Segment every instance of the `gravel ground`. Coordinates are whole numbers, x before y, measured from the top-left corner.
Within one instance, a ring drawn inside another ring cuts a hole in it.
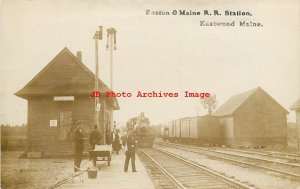
[[[233,176],[237,179],[241,181],[246,181],[249,183],[253,184],[257,187],[261,189],[300,189],[300,183],[289,179],[276,176],[276,173],[266,172],[260,169],[256,169],[251,167],[242,167],[229,163],[218,160],[213,159],[205,156],[182,150],[158,146],[165,150],[181,156],[195,163],[206,166],[216,171],[224,173],[229,176]]]
[[[57,159],[20,159],[18,158],[22,152],[1,152],[1,189],[25,189],[46,188],[67,176],[70,176],[73,172],[73,158],[65,159],[61,158]]]

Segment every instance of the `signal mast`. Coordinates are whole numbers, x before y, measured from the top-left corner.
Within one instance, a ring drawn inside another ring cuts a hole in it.
[[[116,33],[117,33],[116,29],[111,27],[107,29],[107,39],[106,50],[109,50],[110,54],[110,88],[112,92],[113,90],[113,51],[116,50]],[[110,124],[111,122],[111,128],[113,128],[114,127],[113,122],[114,124],[113,114],[113,110],[111,113],[111,119]]]

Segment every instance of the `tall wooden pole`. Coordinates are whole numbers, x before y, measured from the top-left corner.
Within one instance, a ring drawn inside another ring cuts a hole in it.
[[[110,55],[110,89],[113,91],[113,59],[113,51],[116,50],[116,32],[115,28],[108,28],[107,31],[107,41],[108,43],[106,47],[108,49],[109,47]],[[111,119],[110,124],[111,122],[110,128],[112,128],[114,127],[113,110],[111,113]]]
[[[110,75],[111,87],[110,85],[112,92],[113,90],[113,44],[114,46],[113,41],[113,35],[110,35]]]
[[[98,40],[102,40],[102,26],[99,26],[99,31],[96,31],[96,32],[93,38],[95,41],[95,90],[97,94],[95,97],[95,117],[94,124],[98,126],[96,127],[99,127],[99,122],[100,106],[100,102],[99,98],[98,93],[100,93],[99,88],[99,68],[98,45]],[[106,140],[105,135],[105,126],[104,128],[104,145]]]
[[[98,69],[99,71],[98,58],[98,40],[99,39],[95,38],[95,91],[98,92],[99,90],[98,83],[99,73]],[[99,113],[97,111],[97,105],[99,102],[99,96],[98,98],[96,94],[95,101],[95,119],[94,124],[97,125],[98,125],[99,115]]]

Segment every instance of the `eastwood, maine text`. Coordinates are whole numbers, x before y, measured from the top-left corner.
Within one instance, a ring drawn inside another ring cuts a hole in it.
[[[226,22],[210,21],[200,21],[200,26],[204,26],[204,27],[206,26],[211,27],[209,26],[220,27],[218,26],[223,27],[233,27],[237,26],[242,27],[263,27],[263,24],[259,22],[245,21],[241,21],[235,22],[237,21]]]

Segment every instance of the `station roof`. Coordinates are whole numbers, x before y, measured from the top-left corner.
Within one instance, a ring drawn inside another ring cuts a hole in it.
[[[216,116],[229,116],[235,114],[240,107],[245,104],[246,101],[253,95],[258,92],[261,92],[266,95],[280,108],[285,112],[288,113],[288,111],[284,108],[267,93],[260,87],[257,87],[246,92],[233,96],[230,98],[221,106],[211,115]]]
[[[291,107],[290,109],[293,110],[300,110],[300,99],[298,99]]]
[[[33,97],[42,96],[67,95],[84,95],[89,96],[91,92],[95,90],[95,75],[82,63],[80,59],[75,56],[69,49],[65,47],[62,51],[49,62],[35,77],[20,90],[14,94],[17,96],[26,99]],[[99,78],[98,87],[100,92],[104,93],[107,91],[111,91],[107,85],[105,85]],[[119,109],[119,105],[116,98],[109,97],[106,99],[111,102],[113,109]]]

